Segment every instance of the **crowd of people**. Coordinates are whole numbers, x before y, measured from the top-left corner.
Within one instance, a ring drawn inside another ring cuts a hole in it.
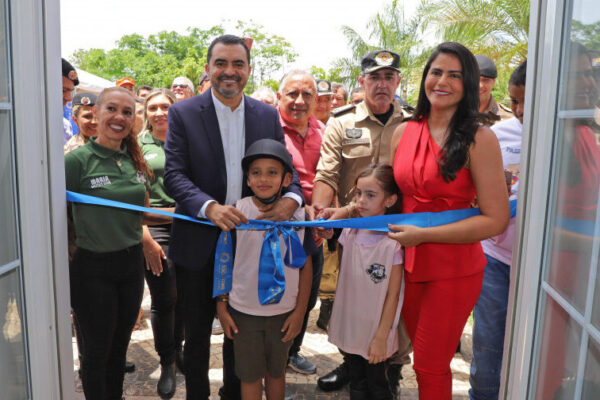
[[[79,134],[72,137],[64,121],[66,190],[210,220],[214,227],[154,214],[70,202],[69,249],[72,307],[80,354],[80,374],[86,399],[122,399],[127,344],[139,313],[145,277],[152,298],[151,321],[161,372],[156,391],[164,400],[174,396],[177,370],[185,374],[186,399],[209,399],[209,365],[211,333],[216,316],[224,330],[222,400],[257,399],[286,399],[285,368],[308,374],[317,373],[314,364],[300,353],[309,313],[321,299],[318,323],[343,355],[343,363],[317,380],[323,391],[339,390],[349,383],[350,399],[398,399],[403,366],[414,362],[420,399],[451,399],[452,391],[451,361],[470,313],[474,310],[473,350],[470,397],[476,399],[498,398],[515,226],[509,212],[509,199],[517,196],[526,78],[526,60],[514,69],[509,81],[510,110],[494,100],[491,92],[499,75],[491,58],[473,54],[460,43],[448,42],[436,46],[425,66],[414,109],[396,95],[401,80],[399,55],[383,48],[363,55],[357,86],[349,93],[341,84],[314,78],[307,70],[287,70],[277,92],[262,86],[250,96],[242,94],[250,74],[251,40],[223,34],[212,41],[195,96],[193,83],[187,77],[176,77],[169,89],[136,84],[132,78],[123,78],[97,96],[86,92],[71,96],[78,83],[76,69],[63,59],[63,103],[71,102]],[[235,229],[250,219],[278,221],[352,218],[463,209],[477,206],[481,214],[450,224],[434,227],[390,224],[388,232],[310,228],[293,231],[305,253],[283,258],[292,242],[278,235],[265,247],[265,231]],[[229,240],[221,233],[231,233],[235,258],[226,273],[215,267],[218,243]],[[268,263],[263,254],[277,241],[282,250]],[[224,291],[213,297],[213,287],[222,285]]]

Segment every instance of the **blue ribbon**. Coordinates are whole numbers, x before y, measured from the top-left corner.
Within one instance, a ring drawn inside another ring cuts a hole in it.
[[[389,231],[388,224],[397,225],[412,225],[420,227],[433,227],[453,223],[480,214],[479,209],[472,208],[439,212],[386,215],[371,217],[339,220],[295,221],[278,222],[263,220],[249,220],[249,224],[241,224],[235,228],[241,230],[267,230],[260,255],[258,292],[261,304],[271,304],[279,302],[285,290],[284,264],[292,268],[301,268],[307,259],[301,242],[293,228],[299,227],[350,228],[377,231]],[[233,262],[233,252],[230,232],[221,232],[216,249],[214,269],[213,296],[230,292],[232,284]],[[211,222],[184,215],[164,211],[67,191],[67,201],[88,204],[113,207],[168,216],[179,219],[207,225],[214,226]],[[286,244],[286,252],[282,262],[279,240],[280,233]],[[516,215],[517,200],[510,201],[511,217]]]

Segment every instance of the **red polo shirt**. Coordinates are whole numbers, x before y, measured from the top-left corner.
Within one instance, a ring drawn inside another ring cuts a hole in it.
[[[283,128],[285,139],[287,149],[293,158],[293,164],[299,176],[306,204],[311,204],[314,176],[315,178],[317,164],[320,157],[320,149],[325,126],[312,115],[309,117],[307,133],[304,137],[287,123],[282,117],[280,112],[280,122]]]

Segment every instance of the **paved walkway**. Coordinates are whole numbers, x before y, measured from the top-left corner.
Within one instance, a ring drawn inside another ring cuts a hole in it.
[[[316,381],[318,376],[326,373],[337,366],[341,361],[341,357],[336,347],[329,343],[325,332],[316,327],[315,323],[318,312],[319,303],[311,313],[309,324],[302,348],[302,353],[317,366],[317,375],[302,375],[288,370],[286,377],[289,386],[296,395],[295,400],[328,400],[332,399],[349,400],[349,395],[347,388],[338,392],[326,393],[317,388]],[[156,393],[156,384],[160,374],[158,357],[155,351],[149,317],[150,297],[146,287],[142,308],[144,312],[140,329],[133,332],[128,352],[128,360],[135,361],[136,369],[134,373],[126,374],[124,386],[125,390],[124,396],[129,400],[142,400],[159,399]],[[451,363],[453,374],[453,399],[468,399],[467,393],[469,386],[469,364],[458,352]],[[217,392],[222,380],[222,370],[221,345],[223,341],[223,335],[212,335],[210,369],[209,374],[211,385],[211,400],[218,400]],[[417,385],[414,371],[410,365],[403,369],[404,378],[401,382],[401,399],[409,400],[418,399]],[[80,381],[77,374],[78,364],[75,340],[73,338],[74,360],[74,376],[76,388],[77,398],[84,399]],[[185,388],[184,375],[177,374],[177,389],[174,399],[185,399]]]

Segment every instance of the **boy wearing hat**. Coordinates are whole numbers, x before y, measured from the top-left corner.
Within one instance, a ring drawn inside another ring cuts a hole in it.
[[[73,100],[73,93],[77,85],[79,85],[79,81],[77,73],[74,67],[66,60],[62,58],[62,76],[63,96],[62,94],[63,102],[63,107]],[[66,118],[63,117],[63,146],[73,135],[73,130],[70,121]]]
[[[283,266],[284,285],[278,286],[271,284],[262,296],[259,292],[264,285],[262,272],[259,267],[265,232],[253,230],[237,230],[236,235],[236,247],[231,290],[228,294],[217,296],[217,313],[225,334],[234,342],[235,372],[241,382],[241,395],[244,400],[253,399],[262,400],[263,379],[268,400],[283,400],[285,393],[285,371],[289,349],[294,338],[301,329],[308,301],[312,277],[311,257],[307,257],[301,269]],[[261,214],[260,208],[274,204],[281,196],[282,190],[291,183],[293,167],[292,158],[282,143],[271,139],[261,139],[250,145],[241,163],[249,187],[254,195],[243,198],[236,202],[236,208],[249,218],[255,218]],[[299,206],[291,220],[304,221],[304,209]],[[279,236],[281,254],[285,254],[286,242]],[[274,299],[271,294],[279,290],[284,293]],[[300,238],[304,237],[304,228],[296,231]]]
[[[97,96],[92,93],[82,92],[76,94],[73,98],[73,120],[79,129],[79,134],[72,136],[64,146],[64,152],[65,154],[83,145],[88,142],[89,138],[96,135],[97,121],[96,117],[92,109],[96,102]]]

